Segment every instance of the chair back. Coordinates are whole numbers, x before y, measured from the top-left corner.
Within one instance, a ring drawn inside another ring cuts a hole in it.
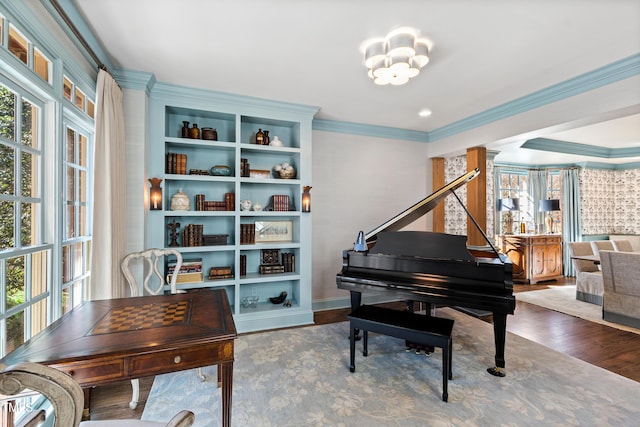
[[[0,395],[13,396],[26,390],[38,393],[46,397],[53,408],[53,420],[52,427],[116,426],[123,427],[189,427],[193,425],[195,418],[194,412],[186,410],[179,411],[168,423],[128,419],[89,421],[82,422],[84,403],[84,394],[82,388],[70,375],[51,367],[41,364],[28,362],[25,362],[10,366],[0,366]]]
[[[571,257],[578,256],[593,255],[593,251],[590,242],[568,242],[569,253]],[[598,271],[597,265],[592,261],[584,260],[572,259],[576,272],[593,272]]]
[[[0,372],[0,393],[11,396],[21,392],[26,389],[35,391],[45,396],[53,407],[54,418],[53,427],[77,427],[81,421],[84,404],[84,396],[80,385],[67,374],[50,367],[35,363],[26,362],[7,367]]]
[[[594,255],[595,255],[599,256],[599,252],[603,250],[613,251],[614,250],[613,243],[611,240],[596,240],[590,242],[591,244]]]
[[[625,252],[633,252],[633,248],[631,242],[628,240],[620,239],[618,240],[611,240],[613,246],[616,251]]]
[[[128,254],[121,262],[121,268],[129,285],[132,296],[147,295],[157,295],[164,292],[165,284],[169,285],[171,294],[177,293],[176,283],[177,279],[177,274],[180,270],[183,261],[181,253],[175,249],[158,249],[154,248]],[[164,274],[164,260],[171,256],[175,257],[175,266],[174,271],[176,274],[172,274],[169,280]],[[136,280],[134,273],[134,267],[141,264],[143,277],[142,288]]]

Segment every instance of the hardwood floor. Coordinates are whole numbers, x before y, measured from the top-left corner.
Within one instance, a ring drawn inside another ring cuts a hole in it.
[[[523,302],[517,300],[516,313],[507,319],[507,330],[513,333],[556,350],[636,381],[640,382],[640,335],[592,322]],[[127,406],[131,396],[131,384],[127,382],[97,388],[93,390],[91,406],[92,419],[109,419],[140,418],[154,377],[140,378],[140,403],[134,411]],[[349,309],[315,312],[314,319],[317,324],[323,324],[346,321]],[[562,282],[552,282],[533,285],[515,285],[513,290],[517,293],[547,288],[551,285],[570,285],[576,282],[569,278]]]

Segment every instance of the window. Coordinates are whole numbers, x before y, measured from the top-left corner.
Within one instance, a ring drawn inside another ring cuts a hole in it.
[[[70,125],[66,125],[65,156],[64,160],[65,174],[64,209],[64,230],[62,256],[63,267],[62,276],[62,312],[66,313],[72,308],[82,302],[87,283],[89,279],[90,225],[88,216],[89,160],[89,139],[86,133],[75,129]]]
[[[496,217],[500,221],[496,221],[496,234],[508,234],[516,231],[520,231],[520,224],[524,222],[530,213],[528,190],[527,175],[526,171],[508,172],[499,172],[499,182],[497,190],[498,200],[511,199],[517,200],[517,205],[513,206],[510,205],[498,210],[498,214]]]
[[[4,338],[0,344],[3,355],[12,350],[45,327],[48,323],[51,276],[50,266],[51,258],[51,246],[44,244],[42,225],[43,215],[42,182],[41,173],[43,161],[41,130],[43,126],[42,105],[30,100],[26,92],[10,89],[5,85],[0,84],[0,282],[4,291],[0,311],[0,324]]]
[[[91,228],[90,219],[94,122],[93,118],[95,107],[89,77],[76,78],[73,73],[54,70],[52,58],[58,59],[31,38],[31,34],[12,22],[3,12],[0,18],[0,48],[9,53],[0,73],[0,290],[0,358],[43,329],[51,322],[83,301],[90,278]],[[53,81],[62,81],[63,85],[53,85]],[[40,79],[50,83],[43,86]]]

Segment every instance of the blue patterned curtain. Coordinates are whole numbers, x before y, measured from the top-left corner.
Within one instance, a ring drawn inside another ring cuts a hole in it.
[[[540,225],[544,223],[544,212],[539,212],[539,201],[547,199],[547,170],[530,170],[528,173],[529,196],[532,198],[533,208],[532,214],[535,220],[536,228]]]
[[[582,236],[580,226],[581,222],[580,213],[579,169],[574,168],[562,171],[563,183],[563,201],[562,205],[563,211],[563,266],[564,276],[575,276],[575,271],[567,247],[567,242],[582,241]]]

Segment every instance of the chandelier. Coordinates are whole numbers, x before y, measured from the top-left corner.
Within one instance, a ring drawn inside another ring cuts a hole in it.
[[[379,85],[401,85],[407,83],[409,79],[417,76],[422,68],[429,62],[429,44],[427,40],[419,38],[416,29],[403,27],[392,31],[382,39],[377,39],[367,42],[364,47],[364,58],[369,77],[373,78],[375,83]]]

